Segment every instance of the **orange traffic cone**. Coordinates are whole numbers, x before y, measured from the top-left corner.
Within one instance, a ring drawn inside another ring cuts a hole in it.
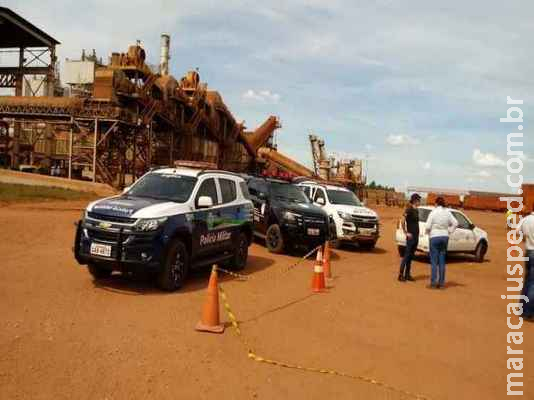
[[[198,322],[195,328],[198,331],[216,333],[223,333],[225,326],[220,324],[219,315],[219,302],[218,279],[216,267],[214,264],[209,280],[207,298],[203,308],[201,321]]]
[[[324,292],[326,287],[325,282],[324,270],[322,263],[323,258],[322,255],[322,246],[317,253],[316,263],[314,267],[314,271],[312,283],[312,291],[316,293]]]
[[[323,260],[324,274],[326,279],[330,279],[332,278],[330,262],[330,247],[329,241],[325,241]]]

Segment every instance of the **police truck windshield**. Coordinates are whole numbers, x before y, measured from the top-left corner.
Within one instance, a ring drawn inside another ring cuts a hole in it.
[[[299,203],[309,203],[310,201],[302,191],[294,185],[281,183],[274,183],[274,181],[271,185],[272,196],[288,201]]]
[[[198,179],[192,177],[173,174],[150,173],[141,178],[127,193],[128,196],[144,197],[159,200],[165,200],[180,203],[186,202],[189,198],[197,180]]]
[[[355,194],[349,191],[335,190],[327,190],[328,196],[331,203],[337,205],[345,205],[358,206],[362,206],[361,202]]]

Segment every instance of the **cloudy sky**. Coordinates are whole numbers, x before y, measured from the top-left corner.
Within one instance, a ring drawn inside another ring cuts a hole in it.
[[[278,115],[283,125],[277,136],[280,150],[308,165],[312,163],[307,136],[311,131],[325,138],[328,151],[342,157],[359,157],[367,159],[369,178],[401,189],[411,185],[506,191],[506,133],[517,131],[517,123],[499,123],[499,118],[506,116],[506,96],[524,100],[524,174],[527,181],[534,181],[534,140],[530,134],[534,100],[531,54],[534,34],[534,3],[527,1],[462,1],[432,2],[421,0],[331,1],[307,0],[254,2],[189,0],[175,1],[88,1],[80,2],[48,0],[46,10],[41,0],[8,0],[6,5],[49,33],[62,43],[59,49],[59,59],[79,57],[82,48],[93,49],[106,59],[112,51],[123,51],[138,38],[142,41],[151,63],[158,63],[160,32],[171,34],[171,73],[180,77],[188,69],[199,68],[202,80],[221,93],[234,114],[252,129],[271,114]]]

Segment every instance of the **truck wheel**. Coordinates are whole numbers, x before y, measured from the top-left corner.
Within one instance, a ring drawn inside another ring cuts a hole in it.
[[[476,261],[480,263],[484,262],[484,258],[487,251],[487,244],[484,242],[480,242],[477,246],[475,252],[475,257]]]
[[[174,291],[182,286],[187,276],[189,268],[189,256],[186,247],[183,242],[178,239],[174,239],[170,244],[165,258],[160,271],[157,277],[158,286],[165,291]]]
[[[102,279],[110,277],[112,273],[112,270],[104,267],[100,265],[93,263],[89,264],[88,265],[88,269],[90,273],[93,277],[95,279]]]
[[[367,250],[371,250],[375,248],[376,242],[372,241],[374,242],[360,242],[359,244],[360,248]]]
[[[341,246],[341,241],[336,239],[337,240],[330,240],[330,248],[335,249],[339,249]]]
[[[243,270],[247,264],[248,254],[249,241],[247,236],[244,232],[240,232],[238,237],[237,244],[230,266],[231,269],[236,270]]]
[[[406,249],[406,247],[404,246],[398,246],[398,253],[400,257],[404,257]]]
[[[266,244],[268,251],[274,253],[279,254],[284,251],[285,245],[284,239],[279,224],[272,224],[268,229],[266,233]]]

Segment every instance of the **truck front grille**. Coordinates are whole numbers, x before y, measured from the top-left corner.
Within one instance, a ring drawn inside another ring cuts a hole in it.
[[[128,224],[132,224],[136,222],[135,218],[124,217],[118,216],[111,216],[109,215],[92,212],[88,212],[87,215],[90,218],[95,220],[115,223]]]

